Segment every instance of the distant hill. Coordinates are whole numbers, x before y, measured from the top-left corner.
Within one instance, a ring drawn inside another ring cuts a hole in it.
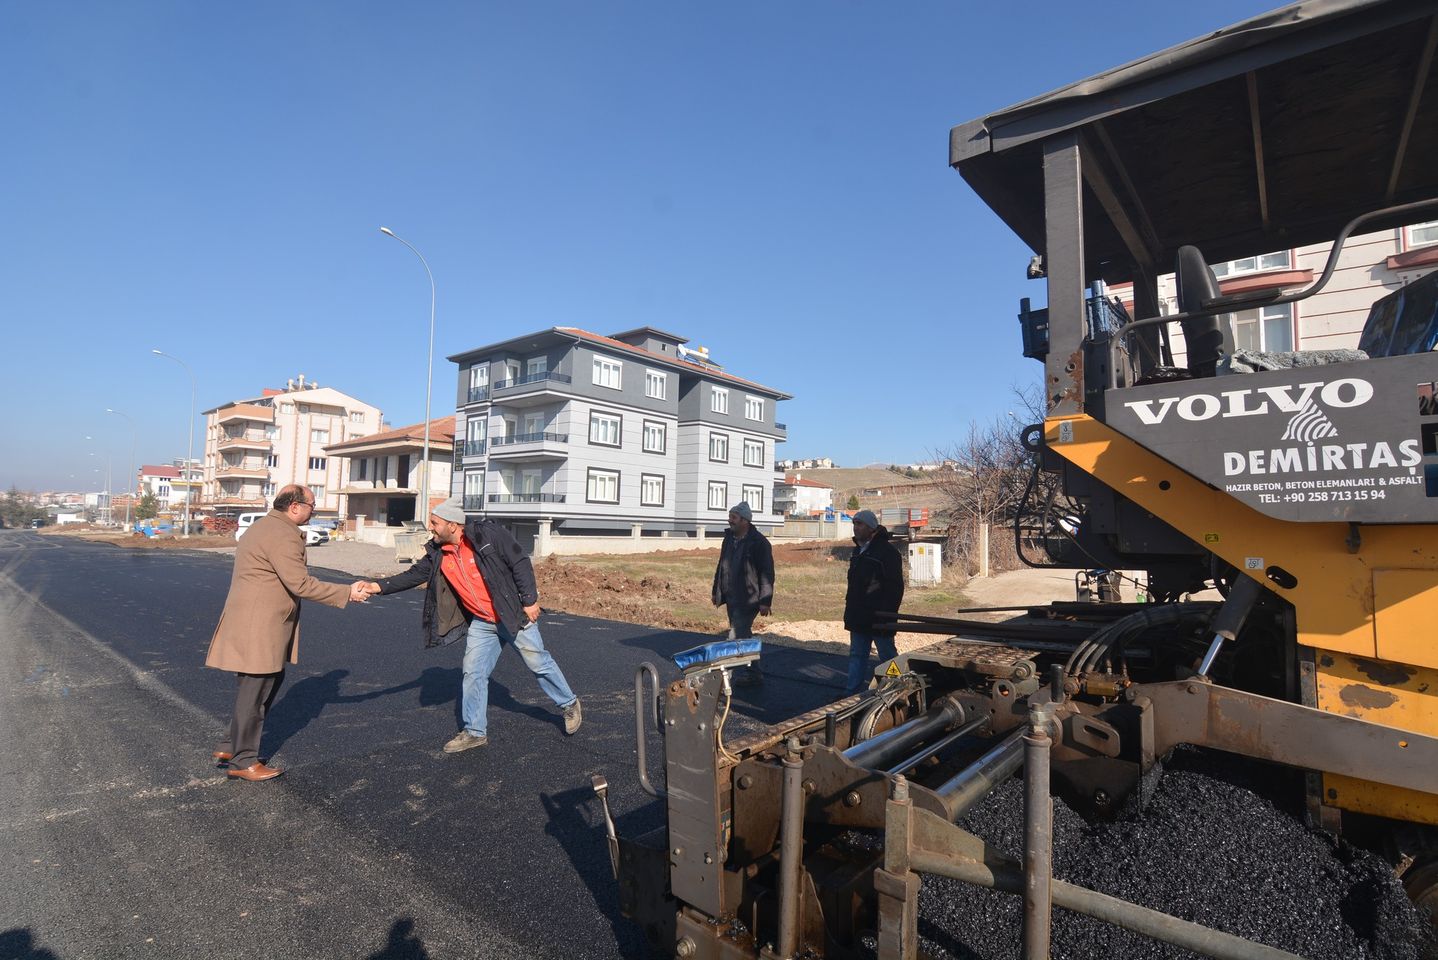
[[[885,507],[928,507],[934,511],[943,506],[933,478],[912,479],[875,466],[856,468],[837,468],[790,471],[791,476],[796,473],[803,478],[834,487],[834,504],[843,510],[851,495],[857,496],[861,509],[879,510]],[[881,490],[880,494],[866,494],[865,490]]]

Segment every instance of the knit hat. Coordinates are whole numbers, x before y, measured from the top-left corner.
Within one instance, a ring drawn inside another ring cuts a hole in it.
[[[745,501],[741,501],[730,508],[729,513],[737,514],[747,521],[752,521],[752,511],[750,505]]]
[[[876,516],[872,510],[865,509],[857,512],[853,515],[852,520],[855,523],[861,523],[869,527],[870,529],[877,530],[879,526],[879,522]]]
[[[463,506],[462,498],[456,496],[448,499],[431,509],[431,515],[447,521],[461,524],[465,523],[467,518]]]

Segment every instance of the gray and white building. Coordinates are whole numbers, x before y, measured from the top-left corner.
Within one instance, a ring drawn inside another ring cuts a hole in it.
[[[791,395],[736,376],[709,362],[706,350],[686,350],[687,339],[649,327],[604,336],[571,327],[554,327],[448,357],[459,366],[453,493],[464,496],[465,510],[501,520],[524,540],[534,537],[540,553],[548,553],[551,537],[700,537],[723,530],[730,505],[747,499],[761,529],[781,523],[771,497],[776,444],[786,439],[786,425],[776,421],[777,405]]]

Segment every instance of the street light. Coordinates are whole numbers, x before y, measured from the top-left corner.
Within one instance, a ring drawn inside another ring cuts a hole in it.
[[[416,498],[416,520],[422,523],[428,520],[430,432],[433,354],[435,319],[435,285],[432,273],[425,259],[415,247],[386,227],[381,226],[380,231],[386,235],[401,242],[417,256],[424,267],[429,278],[431,289],[431,301],[429,331],[429,345],[427,357],[427,379],[424,422],[424,435],[419,492]]]
[[[183,472],[185,480],[185,494],[184,527],[182,538],[188,538],[190,534],[190,517],[192,485],[190,473],[192,465],[193,445],[193,430],[197,382],[193,372],[187,363],[158,349],[152,349],[152,354],[173,360],[181,365],[189,375],[192,382],[192,389],[190,411],[188,421],[188,443],[187,456]]]
[[[137,443],[137,429],[133,419],[123,412],[114,409],[106,408],[107,413],[120,416],[129,421],[132,429],[132,447],[130,465],[130,477],[131,483],[130,492],[127,496],[127,501],[125,525],[128,531],[131,521],[131,509],[135,493],[135,466],[134,462]]]

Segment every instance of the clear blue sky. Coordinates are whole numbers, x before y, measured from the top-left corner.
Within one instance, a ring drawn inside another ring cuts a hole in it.
[[[386,224],[426,254],[438,283],[434,413],[450,412],[456,371],[445,355],[556,324],[609,333],[648,324],[688,336],[735,373],[795,394],[778,409],[791,437],[779,457],[831,456],[843,464],[921,459],[1011,406],[1010,386],[1035,380],[1040,367],[1020,356],[1016,299],[1044,293],[1022,277],[1028,253],[946,165],[950,126],[1263,11],[1266,2],[946,3],[760,2],[253,3],[5,1],[0,7],[0,122],[7,144],[0,156],[0,486],[97,490],[96,465],[110,457],[119,490],[132,450],[130,426],[105,408],[126,411],[138,425],[137,462],[163,462],[185,454],[189,381],[178,364],[150,355],[153,346],[187,360],[199,378],[198,410],[257,393],[300,373],[379,406],[394,426],[422,420],[429,288],[419,261],[376,228]]]

